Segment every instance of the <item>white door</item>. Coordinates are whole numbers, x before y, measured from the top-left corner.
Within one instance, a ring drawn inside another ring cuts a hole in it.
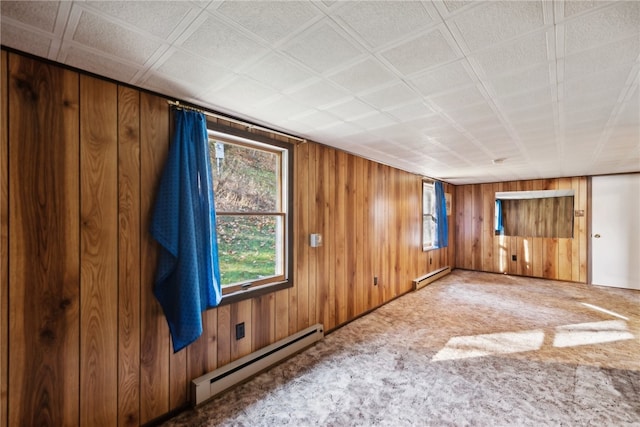
[[[592,284],[635,289],[640,290],[640,174],[626,174],[624,175],[596,176],[592,178],[592,195],[591,250]]]

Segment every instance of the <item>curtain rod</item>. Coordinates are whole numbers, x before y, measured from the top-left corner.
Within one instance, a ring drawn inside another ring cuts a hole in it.
[[[178,101],[174,101],[168,100],[168,104],[173,106],[177,108],[195,111],[199,112],[211,117],[217,118],[235,123],[244,126],[249,130],[254,129],[276,134],[292,139],[298,140],[302,143],[306,143],[307,139],[302,138],[298,137],[282,132],[257,125],[215,113],[199,108],[182,104]]]

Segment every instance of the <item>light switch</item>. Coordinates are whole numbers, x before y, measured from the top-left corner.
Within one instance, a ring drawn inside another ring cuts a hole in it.
[[[311,234],[310,237],[310,246],[313,247],[318,247],[322,246],[322,235],[320,234]]]

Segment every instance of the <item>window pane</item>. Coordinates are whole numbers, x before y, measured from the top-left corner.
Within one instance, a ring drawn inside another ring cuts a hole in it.
[[[278,199],[279,171],[278,165],[280,156],[276,153],[218,141],[210,139],[210,147],[215,196],[216,210],[224,212],[277,212],[279,207]]]
[[[276,275],[283,274],[283,260],[280,254],[283,237],[282,217],[278,216],[258,215],[239,216],[217,215],[217,225],[221,278],[223,286],[254,280]]]

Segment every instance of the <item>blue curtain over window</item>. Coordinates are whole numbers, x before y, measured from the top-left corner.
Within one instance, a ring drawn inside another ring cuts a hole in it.
[[[222,296],[215,225],[216,221],[206,121],[204,114],[194,111],[174,109],[175,131],[156,197],[151,226],[151,234],[160,244],[159,256],[154,287],[154,294],[162,307],[172,336],[173,350],[177,352],[197,339],[202,333],[202,311],[217,306]]]
[[[436,248],[443,248],[448,246],[448,222],[446,208],[446,199],[442,182],[436,181],[435,184],[436,206],[436,229],[437,229],[435,245]]]
[[[495,208],[496,214],[495,229],[500,235],[504,234],[503,212],[502,205],[502,200],[497,199],[495,202]]]

